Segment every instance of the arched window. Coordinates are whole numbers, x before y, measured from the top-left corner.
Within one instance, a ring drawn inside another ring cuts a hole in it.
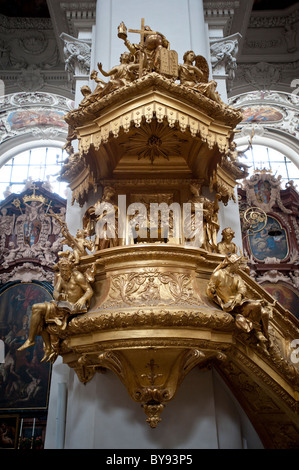
[[[12,158],[0,168],[0,200],[2,200],[10,193],[20,193],[24,188],[25,184],[28,180],[45,182],[50,187],[52,192],[58,193],[61,197],[66,198],[67,183],[61,182],[57,180],[63,163],[67,156],[65,151],[56,147],[38,147],[21,152]]]
[[[293,180],[295,186],[299,187],[299,168],[288,158],[279,151],[268,146],[254,144],[252,147],[239,157],[239,161],[249,166],[248,171],[250,176],[257,170],[262,170],[264,169],[271,170],[273,175],[277,176],[281,176],[282,183],[286,183],[291,180]],[[238,148],[239,151],[242,151],[243,146]]]

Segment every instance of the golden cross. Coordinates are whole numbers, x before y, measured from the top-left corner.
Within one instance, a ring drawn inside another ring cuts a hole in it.
[[[33,196],[35,196],[35,192],[37,188],[38,190],[38,186],[36,186],[34,182],[30,187],[32,190],[33,188]]]
[[[143,47],[144,39],[145,35],[152,34],[157,34],[156,32],[151,30],[149,31],[145,30],[145,20],[143,17],[141,20],[141,28],[140,30],[130,29],[127,31],[134,33],[139,33],[140,35],[140,42]]]
[[[143,54],[144,40],[146,35],[155,34],[157,34],[157,32],[151,30],[149,31],[145,30],[145,19],[143,18],[141,18],[141,26],[140,30],[130,29],[128,31],[133,33],[137,33],[140,34],[140,41],[141,51],[142,55],[140,56],[139,67],[139,77],[143,76],[142,75],[143,61]]]

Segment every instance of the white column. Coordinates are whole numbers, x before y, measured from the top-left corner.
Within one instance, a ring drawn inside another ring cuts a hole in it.
[[[45,447],[47,449],[51,449],[62,448],[65,431],[65,418],[67,403],[67,385],[69,380],[70,368],[62,362],[62,359],[59,355],[52,369],[51,382],[48,411],[47,426],[46,430]],[[58,433],[59,441],[57,438],[57,431]]]
[[[209,45],[208,28],[205,22],[204,15],[203,0],[189,0],[188,3],[189,11],[190,33],[190,42],[191,48],[197,55],[201,55],[205,57],[209,61]]]
[[[112,448],[116,449],[125,448],[219,448],[214,389],[211,371],[203,372],[195,369],[187,375],[174,399],[168,404],[163,412],[162,421],[157,429],[152,430],[145,421],[146,417],[140,405],[132,400],[120,380],[110,371],[103,375],[98,374],[85,386],[79,381],[73,370],[69,372],[68,387],[67,420],[65,434],[65,448],[78,448],[89,449]],[[91,69],[96,68],[97,62],[101,62],[105,71],[119,63],[119,56],[127,49],[122,40],[117,37],[117,27],[123,20],[128,29],[140,29],[141,18],[145,18],[145,24],[165,35],[170,42],[170,47],[178,52],[179,62],[183,63],[183,55],[188,49],[209,59],[207,26],[204,21],[203,0],[152,0],[147,2],[138,0],[97,0],[96,26],[93,30],[93,42],[91,54]],[[55,448],[57,396],[57,384],[61,379],[59,372],[62,366],[59,358],[53,369],[53,379],[51,387],[51,398],[47,431],[46,448]],[[76,206],[68,206],[67,222],[71,232],[80,226],[84,209]],[[129,33],[128,37],[131,42],[139,43],[139,35]],[[76,104],[82,99],[78,81],[75,100]],[[231,421],[238,429],[239,423],[234,414]],[[221,228],[229,225],[225,219]],[[226,208],[223,214],[231,211]],[[233,219],[238,220],[237,212]]]
[[[128,29],[140,29],[141,22],[141,18],[145,18],[145,24],[165,35],[170,42],[170,48],[178,51],[179,62],[183,63],[183,54],[188,50],[193,49],[196,54],[208,56],[208,38],[204,19],[203,4],[202,0],[152,0],[147,2],[143,1],[129,0],[97,0],[96,25],[95,63],[102,62],[104,70],[110,69],[113,66],[118,64],[121,53],[125,51],[126,47],[121,39],[117,38],[117,27],[123,21],[126,25]],[[128,33],[128,39],[133,43],[139,43],[140,37],[138,34]]]

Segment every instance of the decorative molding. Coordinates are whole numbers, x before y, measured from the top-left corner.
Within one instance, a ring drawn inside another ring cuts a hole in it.
[[[240,3],[239,1],[203,1],[204,10],[205,22],[208,23],[210,29],[222,27],[224,35],[229,35],[231,28],[235,10],[239,7]]]
[[[43,138],[54,138],[61,135],[66,136],[67,132],[67,126],[63,118],[64,114],[73,109],[73,101],[62,96],[43,92],[23,92],[3,96],[3,103],[1,108],[0,127],[0,143],[9,139],[31,133],[33,136]]]
[[[249,27],[252,28],[274,28],[283,27],[287,25],[295,23],[299,20],[299,10],[297,5],[294,6],[287,10],[286,13],[280,12],[280,14],[273,14],[273,11],[268,12],[253,12],[250,18]],[[295,9],[292,11],[293,7]]]
[[[0,14],[0,32],[7,30],[27,30],[29,29],[37,31],[53,30],[52,20],[49,18],[38,18],[16,17],[8,17],[4,15]]]
[[[73,37],[63,32],[60,37],[63,40],[64,44],[65,66],[66,70],[75,75],[89,75],[90,70],[91,50],[91,41],[85,40],[81,40]]]
[[[299,114],[298,110],[299,102],[299,98],[297,95],[290,93],[275,91],[253,91],[249,93],[237,95],[229,99],[230,104],[238,109],[241,108],[245,111],[250,108],[254,111],[258,112],[263,109],[266,108],[274,110],[281,114],[281,119],[273,120],[268,119],[255,121],[242,121],[238,126],[241,131],[241,135],[251,135],[253,127],[254,129],[254,135],[261,136],[264,134],[264,130],[275,129],[282,131],[290,136],[295,136],[298,140],[299,136]]]
[[[224,38],[210,40],[210,53],[211,63],[213,71],[213,76],[216,80],[218,75],[219,76],[226,74],[228,79],[228,86],[231,90],[233,79],[234,81],[237,65],[237,61],[236,57],[238,53],[238,46],[241,35],[238,33],[235,34]]]

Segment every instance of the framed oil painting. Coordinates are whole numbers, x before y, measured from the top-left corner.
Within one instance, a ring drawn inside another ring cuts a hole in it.
[[[263,222],[260,223],[262,229],[260,231],[258,226],[254,234],[249,234],[248,240],[251,252],[257,260],[262,261],[268,258],[274,258],[284,260],[288,255],[289,251],[287,235],[286,231],[281,225],[278,220],[268,215],[266,226],[263,227]]]
[[[17,351],[28,337],[32,308],[33,304],[52,300],[51,285],[35,281],[27,283],[15,282],[3,286],[0,291],[0,329],[1,337],[4,343],[5,353],[4,363],[0,363],[0,411],[14,411],[27,409],[34,410],[46,410],[48,406],[48,396],[51,373],[51,364],[39,362],[43,356],[43,342],[41,337],[37,338],[34,346],[23,351]]]
[[[17,447],[18,439],[19,417],[18,415],[0,415],[0,449],[16,449]]]
[[[282,283],[263,283],[262,286],[267,292],[285,308],[291,312],[295,317],[299,319],[299,299],[298,292],[296,293],[294,289]]]

